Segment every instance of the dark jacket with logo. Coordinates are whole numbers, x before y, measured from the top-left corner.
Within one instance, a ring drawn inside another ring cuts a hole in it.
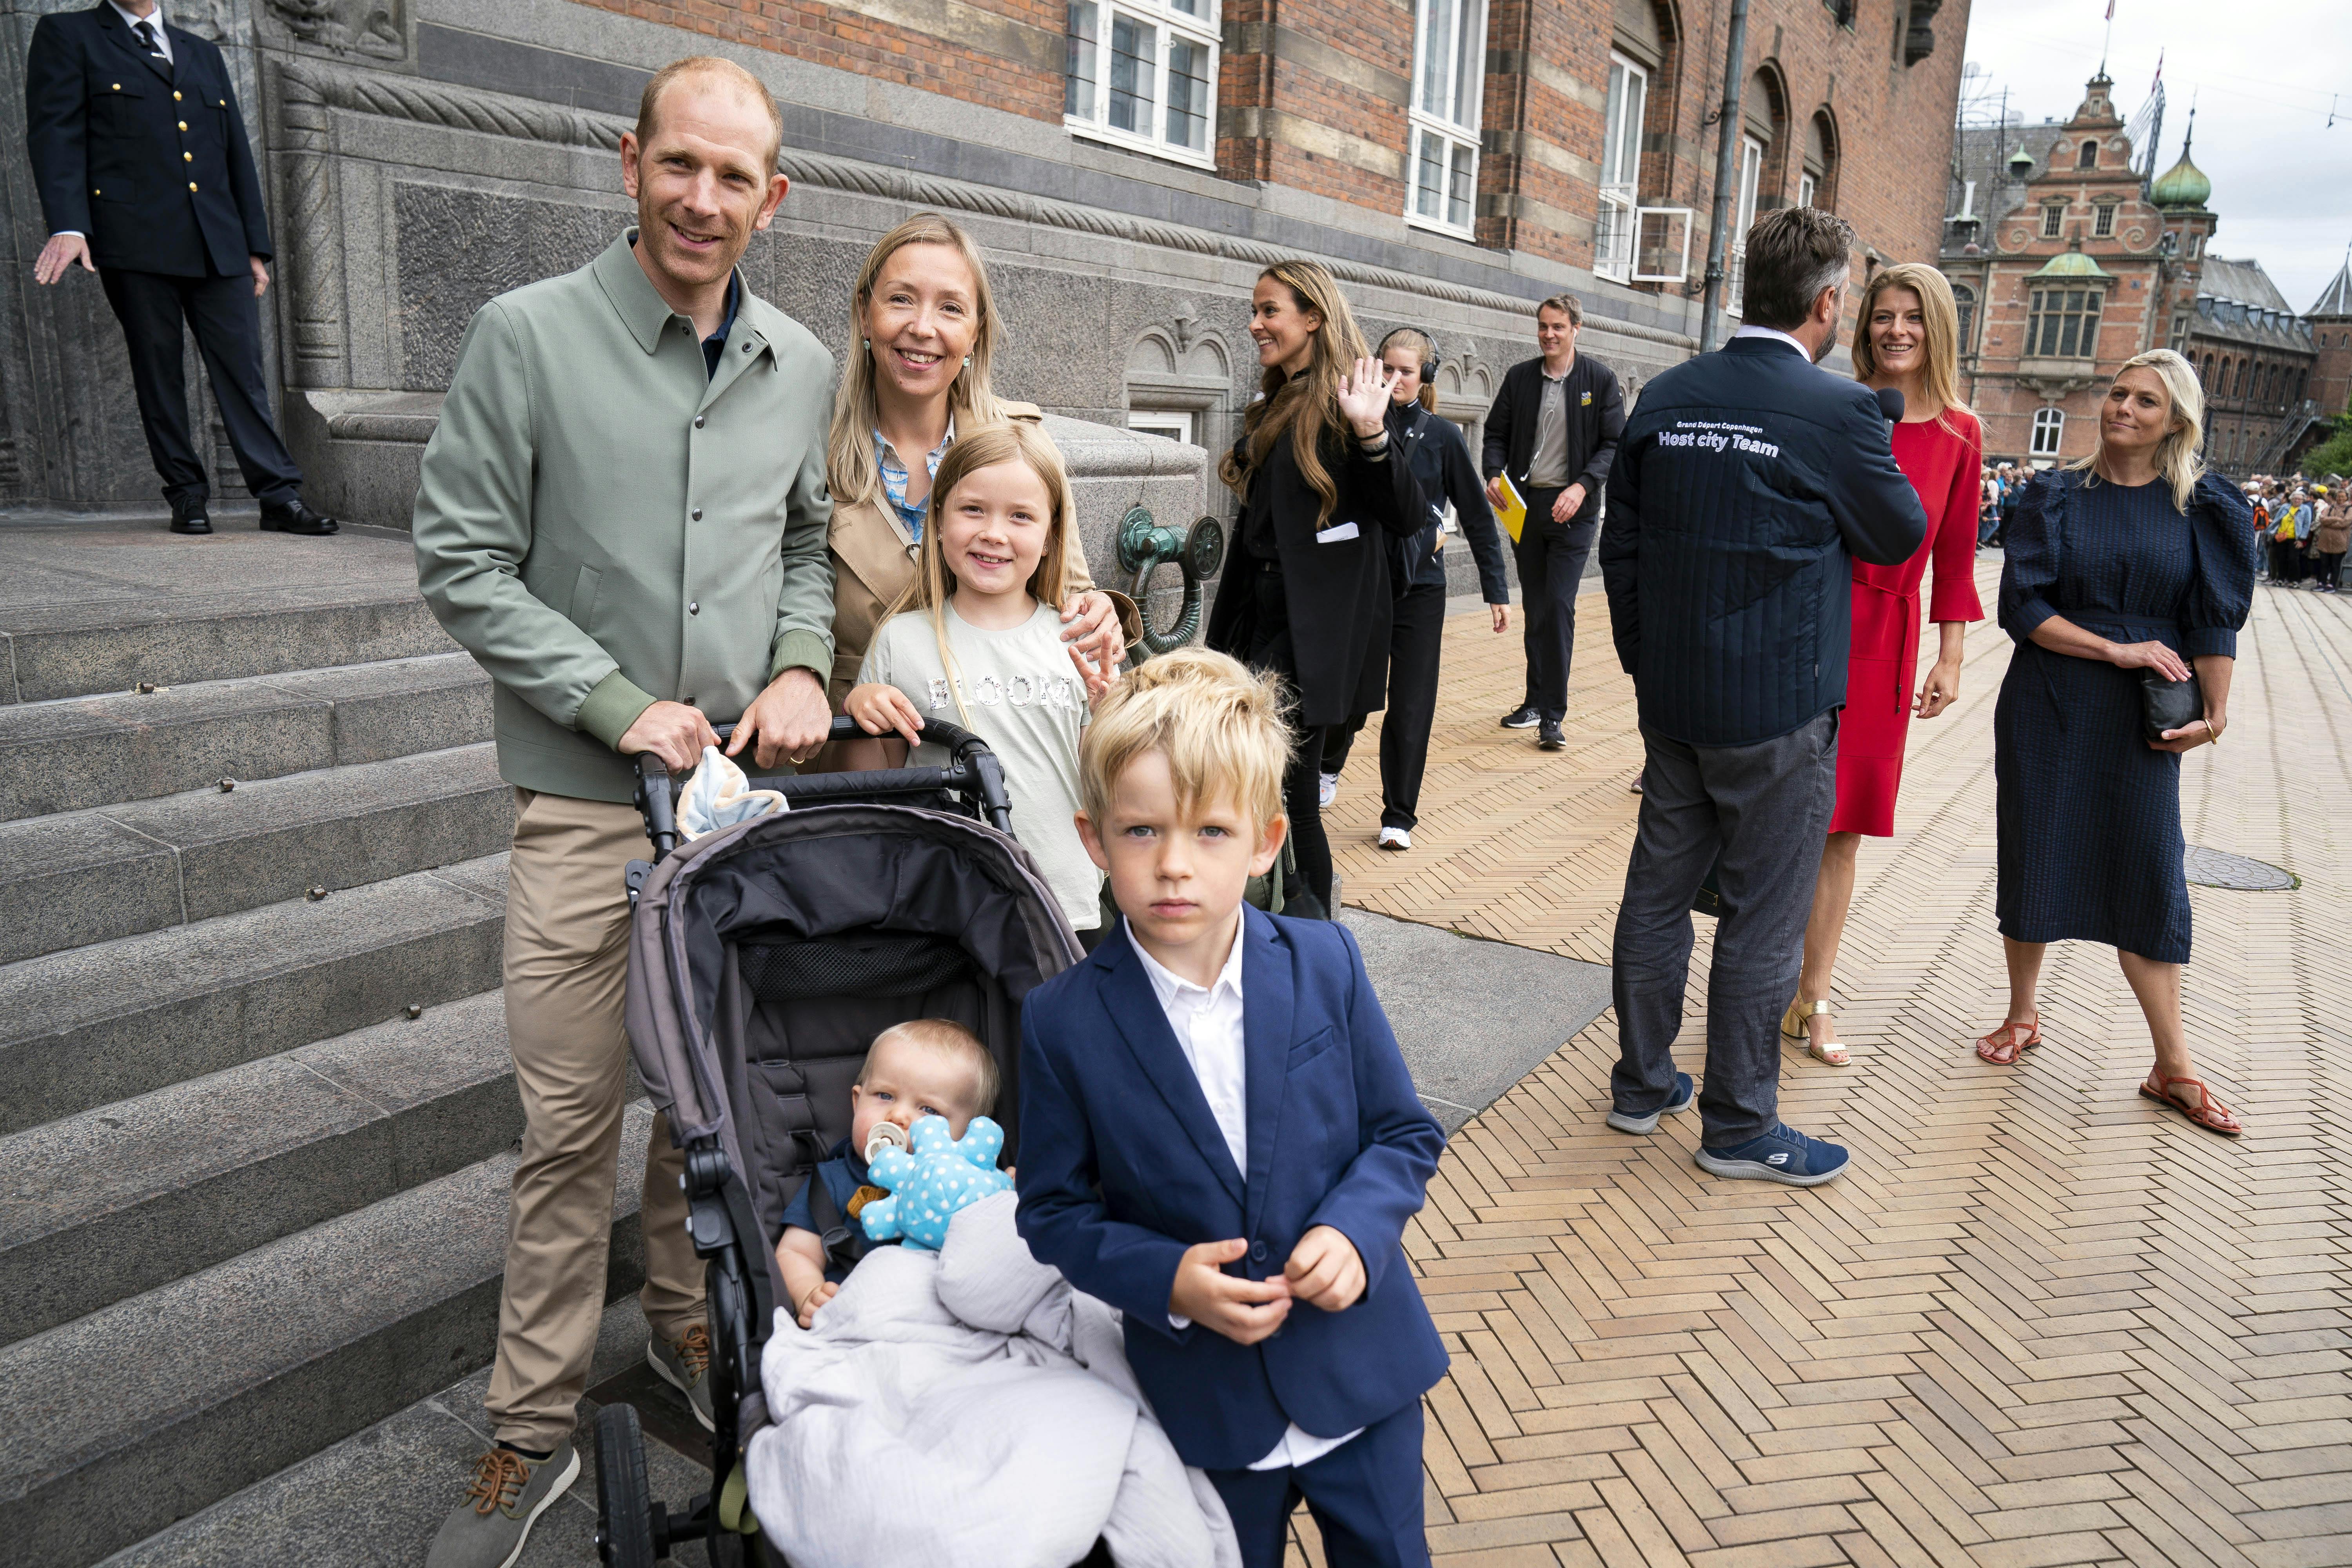
[[[1391,422],[1421,492],[1427,525],[1408,539],[1391,541],[1391,582],[1399,595],[1410,586],[1445,586],[1446,566],[1438,547],[1444,509],[1450,501],[1476,563],[1484,602],[1507,605],[1509,593],[1499,531],[1462,432],[1451,420],[1424,410],[1417,403],[1403,405]]]
[[[1748,745],[1789,732],[1845,700],[1853,558],[1890,566],[1906,560],[1921,544],[1928,524],[1917,495],[1891,454],[1891,428],[1869,387],[1815,367],[1793,346],[1753,337],[1683,363],[1648,383],[1627,426],[1612,475],[1599,554],[1620,662],[1634,679],[1642,726],[1694,746]]]
[[[166,23],[173,61],[151,57],[113,7],[102,3],[90,10],[44,16],[35,28],[26,64],[26,95],[31,161],[48,232],[77,231],[87,236],[93,262],[102,268],[194,277],[244,275],[250,256],[270,257],[272,248],[256,165],[223,57],[215,45]]]
[[[1626,423],[1622,391],[1613,371],[1591,356],[1578,353],[1565,378],[1566,464],[1571,482],[1584,485],[1587,498],[1570,522],[1588,521],[1597,508]],[[1486,479],[1507,473],[1525,499],[1534,451],[1543,389],[1543,361],[1539,356],[1516,364],[1507,372],[1486,421],[1481,468]]]

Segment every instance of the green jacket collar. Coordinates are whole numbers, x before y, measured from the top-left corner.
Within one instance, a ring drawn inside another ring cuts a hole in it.
[[[592,271],[606,298],[646,354],[655,353],[673,322],[684,320],[657,292],[634,258],[633,247],[638,230],[634,225],[623,232],[593,263]],[[734,277],[739,294],[737,313],[717,381],[731,380],[726,374],[727,363],[772,354],[766,314],[770,308],[750,288],[738,267]]]

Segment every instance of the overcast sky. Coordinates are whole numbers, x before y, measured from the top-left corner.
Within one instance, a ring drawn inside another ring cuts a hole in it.
[[[2129,121],[2147,99],[2161,50],[2167,99],[2158,173],[2177,161],[2193,93],[2197,97],[2194,160],[2213,182],[2210,207],[2221,216],[2213,250],[2223,257],[2258,258],[2296,311],[2309,307],[2343,263],[2352,231],[2352,7],[2343,0],[2117,0],[2107,65],[2119,113]],[[2008,87],[2011,111],[2030,122],[2071,116],[2101,58],[2106,0],[1973,0],[1965,58],[1984,68],[1969,93]],[[2336,121],[2328,129],[2331,95]]]

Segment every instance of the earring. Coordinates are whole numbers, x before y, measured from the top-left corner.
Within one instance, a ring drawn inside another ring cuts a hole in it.
[[[861,342],[863,351],[870,353],[871,348],[871,342],[870,338],[862,338]]]
[[[971,355],[968,354],[962,358],[962,365],[966,367],[971,366],[972,360]]]

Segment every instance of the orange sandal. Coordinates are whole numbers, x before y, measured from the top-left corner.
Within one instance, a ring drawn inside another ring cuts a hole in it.
[[[2023,1052],[2042,1044],[2037,1013],[2031,1026],[2006,1023],[1976,1041],[1976,1054],[1988,1064],[2005,1067],[2017,1066]]]
[[[2148,1080],[2140,1085],[2137,1093],[2179,1112],[2194,1124],[2219,1134],[2234,1137],[2240,1135],[2243,1128],[2232,1111],[2213,1097],[2202,1080],[2186,1077],[2167,1077],[2152,1072]],[[2171,1092],[2175,1085],[2192,1085],[2198,1091],[2198,1100],[2194,1107]]]

